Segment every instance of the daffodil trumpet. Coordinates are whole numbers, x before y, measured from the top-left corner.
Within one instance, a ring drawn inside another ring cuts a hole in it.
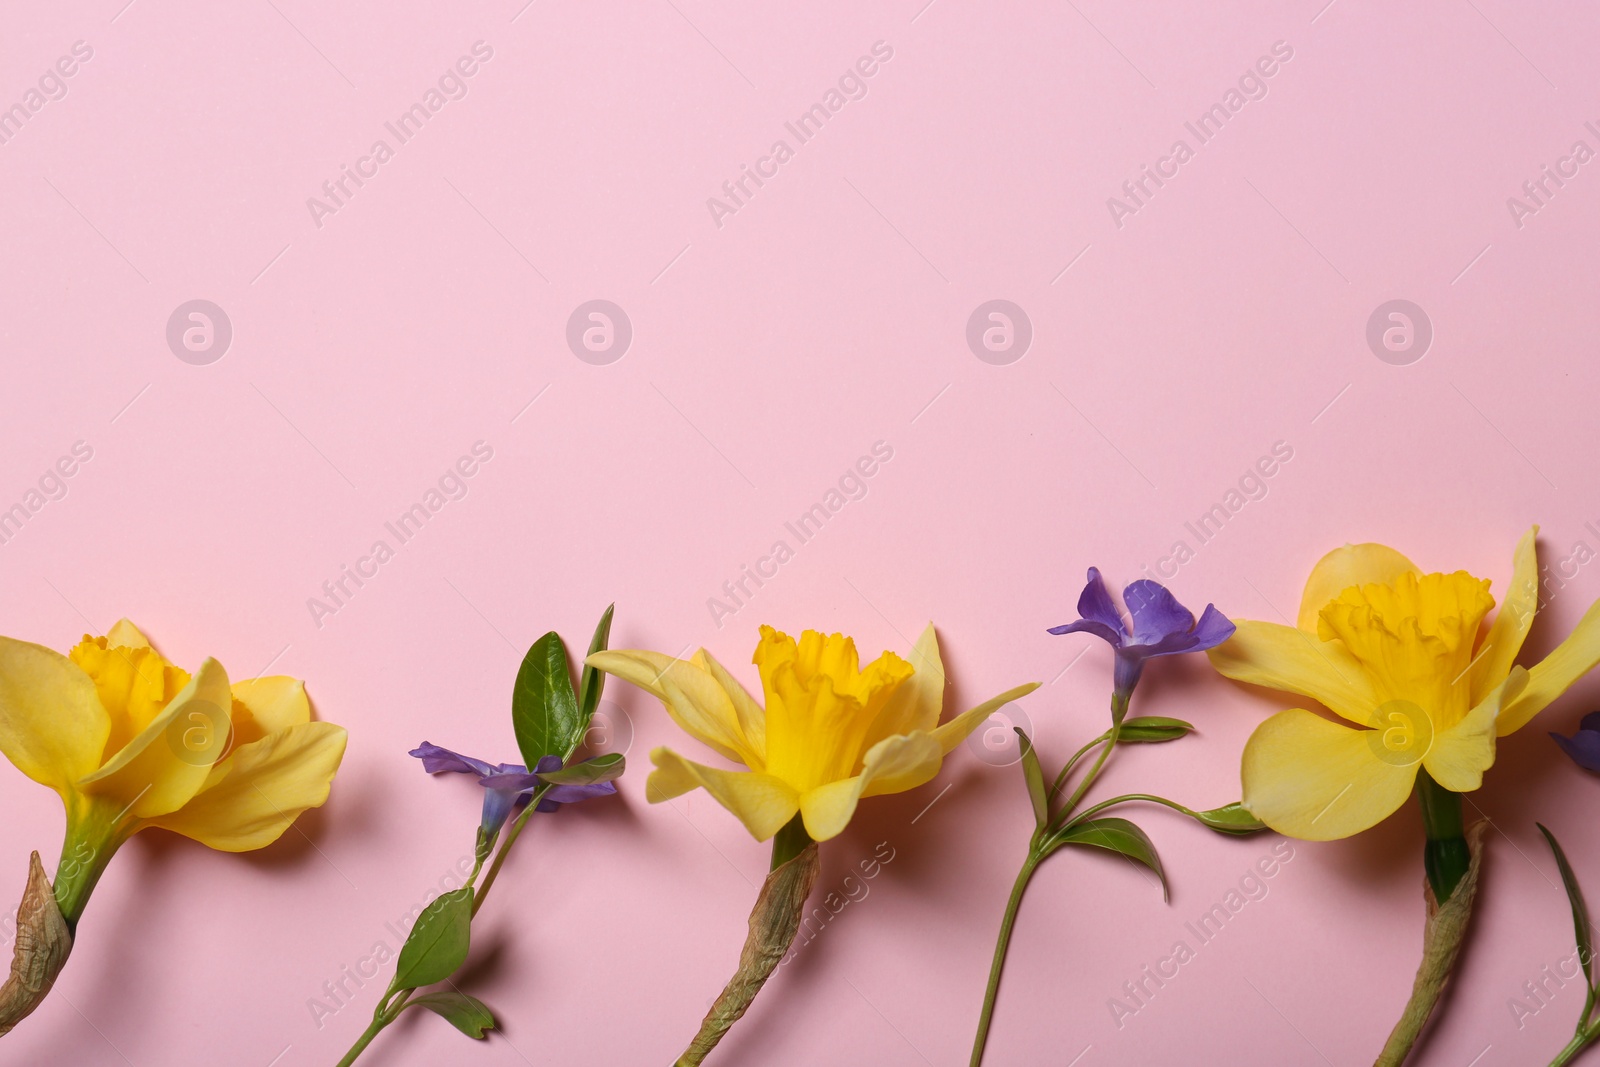
[[[1592,605],[1565,640],[1536,664],[1518,665],[1523,644],[1540,604],[1535,526],[1518,541],[1506,594],[1497,607],[1490,582],[1463,571],[1425,573],[1397,550],[1375,543],[1342,546],[1325,555],[1311,570],[1294,624],[1240,620],[1234,637],[1209,652],[1215,669],[1234,680],[1297,694],[1320,704],[1332,717],[1301,708],[1278,712],[1260,725],[1246,744],[1241,763],[1244,806],[1284,835],[1310,840],[1340,839],[1364,831],[1392,815],[1414,793],[1424,823],[1425,952],[1411,999],[1376,1063],[1391,1067],[1405,1061],[1438,1001],[1468,929],[1477,883],[1479,829],[1464,824],[1462,795],[1477,790],[1495,758],[1497,739],[1517,731],[1600,661],[1600,604]]]
[[[398,955],[394,975],[374,1009],[371,1021],[340,1060],[337,1067],[350,1067],[388,1026],[409,1009],[421,1008],[440,1016],[467,1036],[483,1041],[498,1023],[486,1004],[461,990],[452,978],[471,953],[471,926],[531,815],[557,812],[563,805],[613,795],[626,764],[622,753],[610,753],[575,761],[572,756],[584,743],[603,690],[603,675],[586,666],[574,689],[566,645],[554,631],[535,641],[524,657],[512,689],[511,720],[523,764],[494,764],[425,741],[409,753],[430,776],[456,773],[471,776],[483,790],[482,814],[474,835],[474,865],[463,886],[434,898],[418,915]],[[609,606],[601,617],[588,650],[592,654],[606,648],[614,610]],[[449,987],[424,993],[426,987],[446,982]]]
[[[1087,583],[1079,598],[1079,620],[1049,629],[1051,634],[1090,633],[1109,643],[1113,651],[1113,685],[1110,700],[1110,728],[1081,747],[1063,766],[1047,791],[1044,772],[1030,736],[1018,727],[1019,761],[1036,824],[1022,866],[1013,884],[1001,922],[969,1064],[978,1067],[983,1060],[1004,965],[1023,896],[1035,872],[1045,859],[1068,846],[1109,850],[1145,866],[1154,873],[1167,900],[1167,876],[1153,844],[1141,828],[1123,817],[1098,817],[1111,808],[1134,802],[1154,803],[1178,811],[1216,832],[1234,835],[1249,834],[1266,828],[1237,803],[1201,812],[1153,794],[1122,794],[1078,810],[1119,744],[1169,742],[1183,737],[1195,729],[1183,720],[1154,716],[1128,717],[1133,694],[1149,660],[1210,649],[1233,634],[1233,624],[1210,604],[1198,620],[1160,584],[1145,579],[1128,584],[1122,596],[1130,617],[1125,622],[1096,568],[1089,568]],[[1064,802],[1056,801],[1090,752],[1098,754]]]
[[[863,798],[911,790],[935,778],[945,757],[997,709],[1037,688],[1036,682],[1011,689],[941,724],[945,677],[934,627],[929,623],[906,659],[888,651],[862,668],[852,638],[806,630],[798,641],[765,625],[753,658],[761,678],[764,706],[703,648],[687,661],[648,651],[611,651],[589,656],[587,663],[650,691],[680,727],[718,754],[748,769],[735,771],[690,761],[665,747],[654,749],[646,798],[657,804],[701,787],[739,819],[757,841],[773,841],[771,870],[760,892],[736,974],[712,1006],[693,1041],[676,1062],[679,1067],[698,1066],[745,1011],[793,942],[818,870],[819,845],[843,832]]]
[[[56,791],[66,808],[66,832],[53,886],[34,852],[21,906],[10,977],[0,990],[0,1035],[8,1032],[42,1002],[67,959],[90,895],[117,851],[132,835],[149,828],[167,829],[221,851],[249,851],[270,845],[306,810],[324,803],[344,752],[346,736],[342,727],[313,721],[302,681],[285,676],[231,682],[221,663],[208,657],[193,674],[168,662],[126,618],[101,637],[87,636],[65,656],[36,644],[0,637],[0,750],[24,775]]]

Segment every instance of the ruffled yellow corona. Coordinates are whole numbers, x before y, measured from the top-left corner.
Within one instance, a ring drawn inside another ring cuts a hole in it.
[[[1476,790],[1494,760],[1496,739],[1520,728],[1600,661],[1600,604],[1591,607],[1571,634],[1542,661],[1526,669],[1514,665],[1539,605],[1535,526],[1518,543],[1508,593],[1491,621],[1490,581],[1462,572],[1425,574],[1401,553],[1377,543],[1344,546],[1322,557],[1307,581],[1296,626],[1238,619],[1235,637],[1208,653],[1217,671],[1236,680],[1316,699],[1344,723],[1301,709],[1282,711],[1259,726],[1246,745],[1242,761],[1243,803],[1256,816],[1283,834],[1314,841],[1348,837],[1380,822],[1404,804],[1422,769],[1443,788],[1458,793]]]
[[[819,841],[836,836],[847,826],[861,798],[910,790],[933,779],[947,754],[1001,706],[1034,690],[1037,682],[1014,688],[940,725],[945,676],[931,623],[912,649],[910,661],[888,651],[861,669],[853,639],[806,630],[799,641],[764,625],[754,657],[764,690],[765,708],[704,649],[686,661],[647,651],[606,651],[590,656],[586,663],[637,684],[660,699],[677,725],[724,757],[744,765],[749,771],[724,770],[691,761],[662,746],[650,754],[655,767],[646,786],[649,799],[657,803],[701,787],[740,819],[757,840],[769,840],[799,812],[809,838]]]
[[[104,637],[87,637],[66,656],[36,644],[0,637],[0,749],[22,773],[59,793],[67,810],[67,836],[55,889],[68,922],[74,921],[109,855],[134,832],[159,826],[223,851],[257,850],[277,839],[301,812],[324,803],[345,749],[346,733],[340,726],[314,721],[302,682],[288,677],[268,677],[232,684],[220,663],[208,657],[193,674],[169,663],[129,621],[123,619]]]

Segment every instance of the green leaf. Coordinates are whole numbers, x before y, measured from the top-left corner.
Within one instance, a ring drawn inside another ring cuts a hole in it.
[[[579,690],[582,720],[586,729],[598,706],[605,681],[605,673],[585,665],[581,669]],[[614,608],[613,603],[605,609],[592,638],[586,657],[607,649]]]
[[[1595,980],[1594,973],[1595,967],[1591,926],[1585,901],[1575,875],[1563,850],[1551,832],[1542,824],[1536,823],[1553,851],[1571,907],[1576,937],[1576,944],[1589,986],[1593,990]]]
[[[481,1001],[462,993],[454,991],[442,991],[424,995],[411,1000],[404,1006],[427,1008],[448,1021],[463,1033],[475,1039],[484,1039],[488,1030],[495,1029],[497,1024],[491,1012]]]
[[[608,753],[556,771],[539,773],[538,778],[545,783],[561,785],[587,785],[608,782],[621,777],[626,766],[623,753]]]
[[[469,951],[473,889],[463,888],[440,896],[428,905],[420,915],[400,952],[392,989],[423,987],[443,980],[456,971],[466,959]]]
[[[1013,727],[1018,736],[1021,755],[1021,763],[1037,826],[1042,827],[1046,825],[1049,819],[1048,802],[1042,770],[1035,750],[1031,740],[1021,727]]]
[[[529,650],[520,667],[513,690],[512,711],[514,731],[526,767],[534,768],[543,756],[554,755],[565,760],[581,741],[585,728],[572,687],[566,648],[558,633],[550,632],[538,639]]]
[[[1267,826],[1246,809],[1240,801],[1225,806],[1195,813],[1194,817],[1201,823],[1218,832],[1236,835],[1246,835],[1267,829]]]
[[[1126,819],[1111,817],[1070,824],[1054,837],[1049,847],[1051,852],[1065,844],[1101,848],[1116,852],[1145,865],[1156,873],[1161,883],[1164,902],[1169,900],[1169,892],[1164,870],[1153,844],[1141,829]]]
[[[1137,716],[1124,720],[1119,736],[1120,742],[1165,742],[1180,738],[1195,729],[1190,723],[1178,719],[1156,716]]]

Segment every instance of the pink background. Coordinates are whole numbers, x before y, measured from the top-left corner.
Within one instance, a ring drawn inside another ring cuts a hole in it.
[[[177,661],[304,676],[322,717],[350,728],[350,750],[330,803],[264,853],[231,857],[152,832],[125,848],[96,894],[57,993],[3,1045],[16,1064],[331,1064],[367,1022],[378,987],[318,1023],[308,1002],[367,954],[470,848],[478,794],[467,780],[428,781],[405,751],[422,739],[511,760],[508,696],[521,649],[550,627],[581,644],[605,602],[617,600],[616,645],[673,651],[701,643],[745,674],[758,623],[846,630],[871,654],[938,622],[959,706],[1030,678],[1049,683],[1022,706],[1052,765],[1102,728],[1110,655],[1089,637],[1057,638],[1090,563],[1119,583],[1141,575],[1280,440],[1294,455],[1169,581],[1186,601],[1250,618],[1291,616],[1311,562],[1344,540],[1385,540],[1432,568],[1466,567],[1504,587],[1515,538],[1537,521],[1548,561],[1600,544],[1594,430],[1598,163],[1589,163],[1519,228],[1505,202],[1600,120],[1594,12],[1572,3],[1528,12],[1503,0],[1190,4],[736,3],[690,0],[315,4],[300,0],[74,0],[13,8],[0,44],[0,104],[18,101],[79,40],[94,53],[0,150],[6,376],[0,434],[0,509],[16,503],[79,440],[94,456],[0,551],[2,631],[60,648],[129,614]],[[1173,879],[1171,906],[1125,862],[1075,853],[1048,863],[1025,904],[990,1047],[992,1064],[1369,1064],[1408,992],[1421,938],[1420,827],[1411,808],[1372,833],[1332,845],[1301,844],[1256,900],[1120,1028],[1107,1005],[1280,840],[1217,838],[1167,812],[1140,813]],[[489,904],[464,986],[497,1009],[505,1031],[479,1048],[434,1018],[407,1019],[368,1054],[375,1064],[669,1063],[732,968],[768,852],[702,794],[648,807],[645,753],[661,742],[705,758],[643,693],[613,682],[607,714],[633,739],[623,796],[534,823]],[[959,748],[934,785],[870,803],[825,854],[820,894],[886,842],[896,858],[772,983],[713,1063],[964,1065],[1001,907],[1029,831],[1020,773]],[[1520,1027],[1507,1002],[1572,949],[1567,908],[1535,818],[1557,830],[1591,892],[1600,895],[1599,782],[1569,765],[1545,736],[1600,702],[1597,678],[1507,742],[1476,805],[1494,820],[1483,905],[1453,999],[1422,1063],[1543,1064],[1567,1039],[1583,997],[1574,983]],[[1200,737],[1121,754],[1109,783],[1210,807],[1237,798],[1239,748],[1280,697],[1241,691],[1194,659],[1150,671],[1138,709],[1192,718]],[[338,612],[316,623],[307,604],[479,440],[494,458]],[[306,205],[479,40],[494,50],[465,88],[319,227]],[[715,624],[707,605],[880,440],[894,456],[736,615]],[[893,57],[720,228],[706,205],[881,40]],[[62,819],[53,797],[0,767],[0,897],[20,890],[30,848],[55,863]],[[1366,345],[1367,317],[1395,297],[1425,308],[1436,335],[1420,362],[1390,366]],[[591,366],[566,346],[567,316],[596,297],[624,307],[635,335],[620,362]],[[965,344],[972,309],[996,297],[1022,306],[1035,334],[1020,361],[991,366]],[[190,366],[167,347],[167,318],[196,297],[222,306],[235,334],[223,359]],[[1280,40],[1294,53],[1208,145],[1184,130]],[[1181,137],[1196,154],[1119,229],[1105,202]],[[1554,597],[1530,643],[1547,650],[1600,592],[1585,566]]]

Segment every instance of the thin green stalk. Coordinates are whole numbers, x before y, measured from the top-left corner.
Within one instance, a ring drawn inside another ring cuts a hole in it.
[[[1585,1028],[1580,1026],[1579,1031],[1568,1044],[1549,1065],[1549,1067],[1564,1067],[1576,1061],[1577,1057],[1600,1035],[1600,1031]]]
[[[1120,803],[1132,801],[1145,801],[1160,804],[1194,818],[1198,818],[1198,813],[1183,805],[1165,798],[1147,794],[1125,794],[1105,800],[1093,805],[1077,815],[1071,821],[1075,823],[1082,821],[1099,812]]]
[[[335,1067],[350,1067],[391,1020],[376,1015],[372,1022],[338,1063]]]
[[[1600,1020],[1590,1021],[1596,1002],[1596,992],[1592,985],[1587,988],[1585,1004],[1575,1031],[1575,1035],[1551,1063],[1548,1067],[1563,1067],[1576,1061],[1579,1055],[1600,1037]]]
[[[1119,718],[1108,733],[1106,741],[1095,762],[1061,809],[1052,820],[1050,827],[1052,831],[1058,830],[1069,819],[1079,803],[1098,778],[1110,754],[1115,748],[1120,737],[1121,723]]]
[[[1037,852],[1037,834],[1035,840],[1013,886],[1003,918],[996,945],[970,1061],[970,1067],[978,1067],[982,1062],[1002,973],[1016,919],[1025,890],[1043,856]]]
[[[337,1067],[350,1067],[382,1030],[395,1021],[406,1006],[415,989],[410,987],[391,988],[374,1011],[373,1021],[339,1062]],[[485,900],[511,848],[540,801],[553,786],[546,784],[535,792],[518,817],[500,840],[482,884],[475,889],[471,915],[475,916]],[[475,864],[464,888],[472,888],[483,868],[487,853],[480,851],[475,857]]]
[[[982,1061],[1000,981],[1019,907],[1028,883],[1038,866],[1051,850],[1048,843],[1059,832],[1061,823],[1068,819],[1098,777],[1119,740],[1122,723],[1128,709],[1129,698],[1127,693],[1114,693],[1112,700],[1112,728],[1080,749],[1066,764],[1056,779],[1052,796],[1063,787],[1073,766],[1098,743],[1103,745],[1093,765],[1057,814],[1047,826],[1036,829],[1030,844],[1028,855],[1016,879],[1005,911],[996,945],[969,1067],[979,1067]]]
[[[1088,742],[1073,755],[1062,768],[1055,781],[1049,796],[1053,799],[1064,787],[1071,771],[1086,753],[1109,737],[1110,731],[1108,731]]]
[[[482,884],[475,892],[472,911],[474,917],[482,905],[500,870],[510,850],[531,815],[536,809],[540,801],[553,786],[545,783],[534,793],[522,812],[514,822],[499,847]]]

